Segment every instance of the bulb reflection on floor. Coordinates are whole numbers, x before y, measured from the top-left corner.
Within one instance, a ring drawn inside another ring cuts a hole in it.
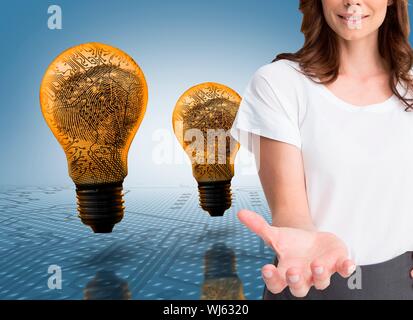
[[[86,286],[84,290],[84,300],[128,300],[132,298],[127,282],[121,279],[112,271],[101,270],[97,272],[95,276]]]
[[[236,270],[236,257],[234,251],[227,247],[225,243],[215,243],[205,254],[204,260],[205,266],[204,272],[205,272],[201,295],[201,300],[245,300],[242,282],[238,276]]]

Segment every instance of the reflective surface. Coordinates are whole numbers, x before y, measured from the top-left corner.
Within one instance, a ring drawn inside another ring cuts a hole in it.
[[[48,188],[28,187],[22,188],[0,187],[0,299],[226,299],[262,299],[263,285],[259,269],[266,263],[272,263],[273,253],[261,240],[250,232],[235,217],[239,208],[248,208],[261,213],[269,220],[269,212],[261,188],[233,187],[234,198],[233,204],[224,217],[211,217],[199,207],[197,190],[195,186],[138,188],[125,188],[126,215],[122,223],[116,226],[112,234],[92,234],[81,222],[76,213],[76,205],[73,200],[73,188]],[[62,289],[48,289],[49,265],[59,265],[62,271]]]

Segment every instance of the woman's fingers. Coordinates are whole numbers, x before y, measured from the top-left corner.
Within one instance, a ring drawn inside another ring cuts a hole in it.
[[[318,263],[312,263],[311,267],[313,284],[315,288],[319,290],[323,290],[327,288],[330,285],[331,271],[322,264]]]
[[[301,269],[296,267],[289,268],[285,274],[286,278],[283,277],[277,267],[271,264],[266,264],[262,269],[262,275],[265,283],[268,290],[274,294],[277,294],[281,292],[288,286],[290,291],[294,296],[299,297],[305,297],[308,293],[311,287],[311,281],[309,281],[308,277],[305,277]]]
[[[277,268],[272,264],[266,264],[262,269],[262,276],[266,285],[268,290],[274,294],[276,294],[282,292],[287,285],[285,281],[281,275],[280,274]]]
[[[352,260],[345,257],[342,257],[337,260],[336,266],[335,268],[338,273],[343,277],[346,278],[350,276],[356,270],[356,266],[354,262]]]
[[[346,278],[350,276],[355,271],[356,267],[355,263],[350,259],[344,257],[337,259],[334,254],[327,254],[316,259],[310,264],[311,274],[311,279],[308,279],[305,274],[305,270],[296,267],[292,267],[287,270],[286,277],[287,284],[292,294],[297,297],[305,297],[313,284],[317,290],[325,290],[330,284],[332,274],[337,271],[342,276]]]
[[[312,281],[315,288],[319,290],[323,290],[327,288],[330,284],[330,280],[331,276],[335,271],[337,260],[337,254],[334,252],[329,252],[325,254],[314,259],[310,265],[311,270],[312,274]]]
[[[250,210],[242,209],[237,214],[240,221],[252,231],[262,238],[268,245],[272,246],[275,251],[275,245],[277,241],[278,236],[277,227],[271,227],[262,216]]]
[[[305,275],[302,269],[296,267],[292,267],[287,270],[286,275],[287,283],[289,287],[290,293],[297,297],[305,297],[310,289],[311,288],[311,284],[310,282]]]

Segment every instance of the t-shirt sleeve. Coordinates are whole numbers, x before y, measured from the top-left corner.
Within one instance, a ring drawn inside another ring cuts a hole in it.
[[[262,67],[257,70],[248,83],[243,95],[240,106],[230,132],[233,138],[246,147],[251,151],[248,143],[251,139],[250,135],[251,133],[294,145],[301,150],[301,138],[298,121],[298,104],[288,100],[283,91],[288,85],[285,83],[277,87],[278,82],[282,81],[282,75],[278,75],[274,84],[270,83],[271,79],[263,70],[268,67]],[[285,80],[288,81],[288,76]]]

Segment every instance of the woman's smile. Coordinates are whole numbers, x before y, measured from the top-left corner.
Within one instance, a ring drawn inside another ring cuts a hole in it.
[[[341,20],[345,23],[349,21],[353,15],[348,15],[344,16],[340,15],[337,15],[340,19]],[[364,15],[362,18],[362,20],[370,16],[368,15]]]

